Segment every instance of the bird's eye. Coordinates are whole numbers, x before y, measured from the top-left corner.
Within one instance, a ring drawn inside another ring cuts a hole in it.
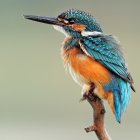
[[[70,18],[72,19],[67,19],[59,18],[60,17],[56,18],[59,19],[57,20],[66,24],[74,24],[75,23],[74,19]]]
[[[74,19],[69,19],[68,22],[69,20],[69,24],[74,24],[75,23]]]

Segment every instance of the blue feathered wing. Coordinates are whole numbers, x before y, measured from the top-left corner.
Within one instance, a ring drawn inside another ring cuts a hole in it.
[[[130,74],[127,69],[123,55],[120,49],[120,46],[118,42],[113,36],[109,35],[99,34],[101,35],[92,36],[88,36],[82,37],[82,39],[80,41],[80,45],[82,49],[84,48],[87,53],[92,57],[102,63],[108,69],[113,73],[116,75],[129,82],[133,90],[134,90],[133,85],[132,87],[133,80]]]
[[[114,97],[114,101],[115,113],[117,121],[120,122],[121,118],[121,114],[122,110],[125,111],[130,99],[131,94],[130,85],[134,92],[135,90],[132,84],[133,84],[133,80],[130,74],[127,69],[123,55],[120,49],[120,46],[118,42],[113,36],[109,35],[99,34],[101,35],[95,35],[82,37],[82,38],[79,43],[81,48],[86,54],[95,59],[104,65],[112,74],[113,75],[111,83],[108,85],[104,86],[105,90],[108,90],[113,91]]]

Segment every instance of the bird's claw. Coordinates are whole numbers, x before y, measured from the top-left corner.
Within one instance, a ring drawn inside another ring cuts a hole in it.
[[[80,102],[83,101],[87,100],[88,95],[87,95],[85,92],[80,100]]]
[[[97,126],[93,125],[92,126],[85,128],[85,130],[88,134],[88,132],[96,131],[96,127]]]
[[[92,85],[89,90],[90,91],[85,92],[80,100],[80,101],[84,101],[88,99],[91,101],[96,101],[96,96],[94,94],[94,90],[95,86],[93,85]]]

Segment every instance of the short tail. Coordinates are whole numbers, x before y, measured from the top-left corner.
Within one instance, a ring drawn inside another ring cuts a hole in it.
[[[113,90],[114,98],[114,106],[116,119],[120,124],[121,120],[121,114],[126,111],[126,109],[129,103],[131,95],[131,85],[127,82],[122,79],[119,78],[118,81],[118,85],[116,82],[117,86],[118,87]]]

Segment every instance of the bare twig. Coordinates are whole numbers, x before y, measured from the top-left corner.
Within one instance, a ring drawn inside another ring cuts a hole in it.
[[[101,99],[97,97],[94,93],[90,93],[90,91],[87,97],[87,101],[89,102],[93,109],[93,125],[89,127],[85,128],[85,130],[87,133],[92,131],[96,131],[95,132],[99,140],[111,140],[111,139],[107,132],[105,128],[104,123],[105,109]]]

